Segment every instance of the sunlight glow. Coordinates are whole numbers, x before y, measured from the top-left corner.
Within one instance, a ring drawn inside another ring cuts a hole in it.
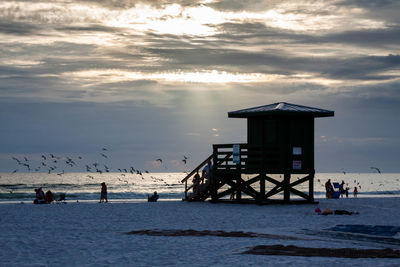
[[[182,82],[205,83],[240,83],[263,82],[271,80],[277,75],[268,75],[257,73],[246,74],[244,73],[230,73],[223,71],[212,70],[210,71],[189,72],[151,73],[131,72],[120,70],[87,70],[85,71],[64,73],[64,76],[72,77],[88,81],[98,81],[95,83],[116,82],[142,80],[154,80],[172,82]]]
[[[137,34],[144,34],[148,32],[153,32],[163,34],[208,36],[219,33],[216,26],[225,23],[262,23],[269,27],[298,31],[352,30],[363,28],[386,28],[385,24],[381,21],[363,17],[364,10],[360,8],[346,8],[337,6],[335,1],[312,2],[304,1],[284,2],[274,6],[270,9],[256,11],[222,11],[207,5],[207,1],[201,4],[190,6],[183,6],[175,3],[158,6],[154,6],[145,2],[137,4],[128,9],[109,9],[104,6],[94,4],[69,2],[31,3],[8,2],[0,4],[0,16],[11,16],[17,19],[29,22],[36,21],[45,25],[49,24],[62,25],[94,24],[118,28],[122,30],[133,30]]]

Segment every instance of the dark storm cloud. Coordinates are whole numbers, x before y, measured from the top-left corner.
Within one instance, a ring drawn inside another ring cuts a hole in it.
[[[393,23],[400,23],[400,17],[398,16],[398,12],[400,8],[400,2],[396,0],[384,0],[380,1],[370,0],[345,0],[340,2],[336,3],[337,6],[354,7],[361,8],[366,11],[365,17],[372,18],[380,18],[386,21],[388,24]]]
[[[111,1],[107,0],[81,0],[80,3],[84,4],[86,3],[91,4],[95,4],[104,7],[114,9],[128,9],[136,6],[142,4],[146,5],[150,5],[157,8],[161,8],[167,5],[174,4],[174,3],[178,4],[182,6],[193,6],[198,5],[198,3],[194,1],[186,0],[175,1],[165,0],[138,0],[140,1],[134,0],[115,0]]]
[[[103,25],[93,24],[87,24],[89,25],[81,26],[56,26],[55,28],[57,31],[66,32],[108,32],[117,33],[121,31],[124,31],[119,28],[115,27],[108,27]]]
[[[339,44],[343,44],[352,45],[358,47],[384,48],[389,49],[397,47],[400,42],[400,31],[399,27],[389,27],[385,29],[370,29],[362,30],[346,31],[338,33],[335,33],[318,36],[307,35],[291,36],[290,37],[294,42],[298,43],[302,43],[315,44],[316,46],[327,45],[334,43]]]
[[[264,52],[254,53],[228,49],[203,48],[183,49],[162,49],[148,48],[148,52],[162,58],[168,59],[168,66],[192,68],[206,68],[206,66],[213,68],[229,69],[233,71],[250,72],[261,72],[277,74],[292,74],[304,72],[310,72],[324,75],[328,77],[339,79],[393,79],[395,76],[390,76],[379,73],[389,70],[397,70],[400,66],[400,55],[376,56],[364,56],[342,57],[344,58],[322,56],[318,57],[301,57],[287,54],[282,50],[280,54]]]
[[[284,1],[271,0],[267,1],[260,0],[262,1],[242,0],[224,0],[220,1],[216,1],[209,4],[212,7],[222,11],[244,11],[242,10],[255,11],[264,10],[273,7],[277,4],[281,2],[286,2]]]
[[[46,35],[41,26],[35,25],[31,23],[20,22],[12,21],[0,21],[0,33],[8,34],[13,35],[24,35],[22,36],[37,34]]]

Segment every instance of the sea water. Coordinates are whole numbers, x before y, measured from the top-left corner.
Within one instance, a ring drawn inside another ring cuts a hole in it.
[[[108,188],[108,200],[125,201],[147,200],[147,196],[151,194],[155,191],[160,195],[160,200],[181,200],[184,196],[185,185],[181,181],[187,174],[182,172],[178,173],[142,173],[144,174],[114,172],[104,173],[84,173],[74,172],[61,174],[51,173],[52,174],[33,172],[19,173],[0,173],[0,203],[19,202],[31,202],[35,197],[34,188],[43,187],[44,192],[50,190],[55,193],[57,198],[60,193],[65,193],[68,201],[98,201],[100,197],[101,183],[105,182]],[[314,180],[314,198],[325,198],[325,183],[329,178],[333,182],[345,181],[345,187],[349,187],[349,197],[353,197],[354,186],[358,188],[358,197],[400,197],[400,173],[316,173]],[[308,194],[308,182],[296,186],[295,188]],[[291,182],[301,179],[303,175],[292,175]],[[266,182],[266,191],[270,190],[274,185]],[[252,186],[256,189],[259,184],[255,182]],[[282,177],[276,176],[275,179],[279,180]],[[297,198],[294,195],[290,197]],[[278,198],[282,196],[277,195]]]

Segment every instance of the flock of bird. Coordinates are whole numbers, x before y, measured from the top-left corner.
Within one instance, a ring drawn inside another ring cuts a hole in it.
[[[25,155],[21,158],[11,157],[18,165],[30,172],[33,171],[37,172],[42,171],[49,173],[47,174],[55,173],[60,176],[66,174],[65,169],[84,165],[87,173],[86,177],[90,179],[95,179],[94,173],[100,174],[114,172],[119,172],[120,176],[118,180],[127,184],[129,183],[126,175],[139,175],[144,181],[145,177],[142,173],[151,173],[147,170],[142,171],[132,166],[125,168],[112,169],[104,163],[95,162],[81,165],[83,157],[79,156],[75,158],[66,156],[60,156],[50,153],[48,154],[42,154],[40,158],[40,164],[38,165],[36,160],[28,159]],[[105,160],[110,158],[107,148],[103,147],[99,153],[100,156]],[[162,182],[169,186],[169,184],[162,179],[150,175],[149,177],[155,182]],[[159,166],[163,165],[163,161],[160,157],[155,160]],[[184,156],[181,161],[185,166],[189,157]],[[20,169],[16,169],[11,173],[16,173]],[[164,168],[168,169],[165,165]]]

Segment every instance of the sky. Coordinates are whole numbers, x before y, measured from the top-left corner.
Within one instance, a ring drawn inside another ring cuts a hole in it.
[[[379,167],[382,172],[400,172],[400,130],[399,122],[400,110],[400,2],[387,0],[305,1],[140,1],[14,1],[2,0],[0,5],[0,172],[28,171],[11,157],[24,161],[25,156],[31,165],[39,166],[38,171],[47,171],[48,166],[40,166],[42,155],[49,157],[50,153],[63,160],[68,156],[77,162],[73,167],[59,166],[67,171],[83,171],[85,164],[96,162],[107,165],[112,171],[133,166],[137,169],[155,172],[191,170],[212,153],[212,144],[246,143],[246,119],[228,118],[227,112],[279,102],[286,102],[336,111],[334,117],[315,119],[315,167],[317,172],[375,172],[370,166]],[[187,156],[187,165],[182,161]]]

